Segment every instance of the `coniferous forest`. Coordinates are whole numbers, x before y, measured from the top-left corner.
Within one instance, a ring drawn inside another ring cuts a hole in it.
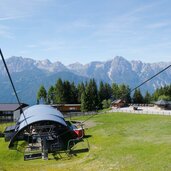
[[[140,89],[136,89],[131,95],[131,90],[129,86],[124,84],[118,84],[114,83],[111,85],[107,83],[101,81],[98,86],[96,82],[94,79],[90,79],[90,80],[86,82],[82,82],[76,85],[74,82],[70,82],[67,80],[58,79],[55,85],[50,86],[48,90],[47,91],[43,85],[41,85],[37,93],[37,103],[39,103],[41,99],[42,100],[47,104],[81,104],[81,110],[84,112],[89,111],[93,111],[99,109],[108,108],[111,104],[112,101],[119,99],[123,99],[128,103],[144,104],[148,104],[161,99],[166,100],[171,100],[171,85],[169,85],[156,89],[156,91],[152,94],[151,94],[147,91],[144,95],[142,94]]]

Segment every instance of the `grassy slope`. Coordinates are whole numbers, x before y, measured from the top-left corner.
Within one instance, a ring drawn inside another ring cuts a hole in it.
[[[4,132],[4,131],[6,127],[12,125],[16,125],[13,123],[0,123],[0,132]]]
[[[64,158],[61,160],[55,160],[50,156],[51,160],[45,161],[41,160],[27,161],[23,161],[23,157],[21,153],[7,149],[8,143],[5,143],[3,139],[0,139],[0,170],[43,170],[47,171],[56,170],[125,170],[150,170],[171,170],[171,163],[170,165],[171,157],[171,117],[169,116],[140,115],[117,113],[112,114],[98,115],[91,119],[97,122],[96,126],[87,130],[87,134],[93,135],[89,139],[90,144],[91,148],[89,153],[80,154],[70,159]],[[83,120],[84,118],[80,118]]]

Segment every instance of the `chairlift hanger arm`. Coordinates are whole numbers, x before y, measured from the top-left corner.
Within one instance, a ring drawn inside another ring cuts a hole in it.
[[[11,83],[13,89],[16,97],[19,104],[20,106],[21,104],[18,96],[14,85],[10,74],[5,60],[1,50],[0,48],[0,52],[2,59],[3,62],[6,70]]]
[[[28,125],[27,121],[24,114],[21,104],[21,102],[20,101],[17,93],[13,82],[9,71],[5,60],[2,52],[0,48],[0,54],[4,65],[6,70],[11,84],[14,91],[15,95],[17,99],[17,101],[19,105],[19,107],[21,111],[23,114],[26,124]]]

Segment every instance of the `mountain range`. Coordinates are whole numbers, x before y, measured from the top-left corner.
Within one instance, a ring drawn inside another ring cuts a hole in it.
[[[15,85],[16,89],[21,101],[30,104],[36,104],[36,95],[40,85],[44,85],[48,90],[49,86],[50,86],[55,84],[58,78],[62,78],[64,80],[74,81],[76,85],[77,84],[82,81],[90,80],[88,79],[93,78],[99,83],[101,81],[109,83],[126,84],[133,88],[146,80],[169,65],[171,65],[171,62],[145,63],[138,61],[129,61],[122,57],[118,56],[114,57],[113,59],[101,62],[102,61],[94,61],[87,64],[75,63],[66,66],[60,62],[52,62],[47,59],[45,60],[34,60],[30,58],[17,57],[13,57],[6,59],[6,62],[10,73]],[[2,61],[0,61],[0,103],[17,102],[15,97],[8,77]],[[171,83],[171,67],[141,87],[142,92],[148,91],[153,92],[157,88]]]

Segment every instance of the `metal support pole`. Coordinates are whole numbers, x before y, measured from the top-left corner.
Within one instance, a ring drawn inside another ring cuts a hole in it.
[[[47,144],[46,137],[42,137],[42,159],[47,160],[48,160],[48,149]]]

